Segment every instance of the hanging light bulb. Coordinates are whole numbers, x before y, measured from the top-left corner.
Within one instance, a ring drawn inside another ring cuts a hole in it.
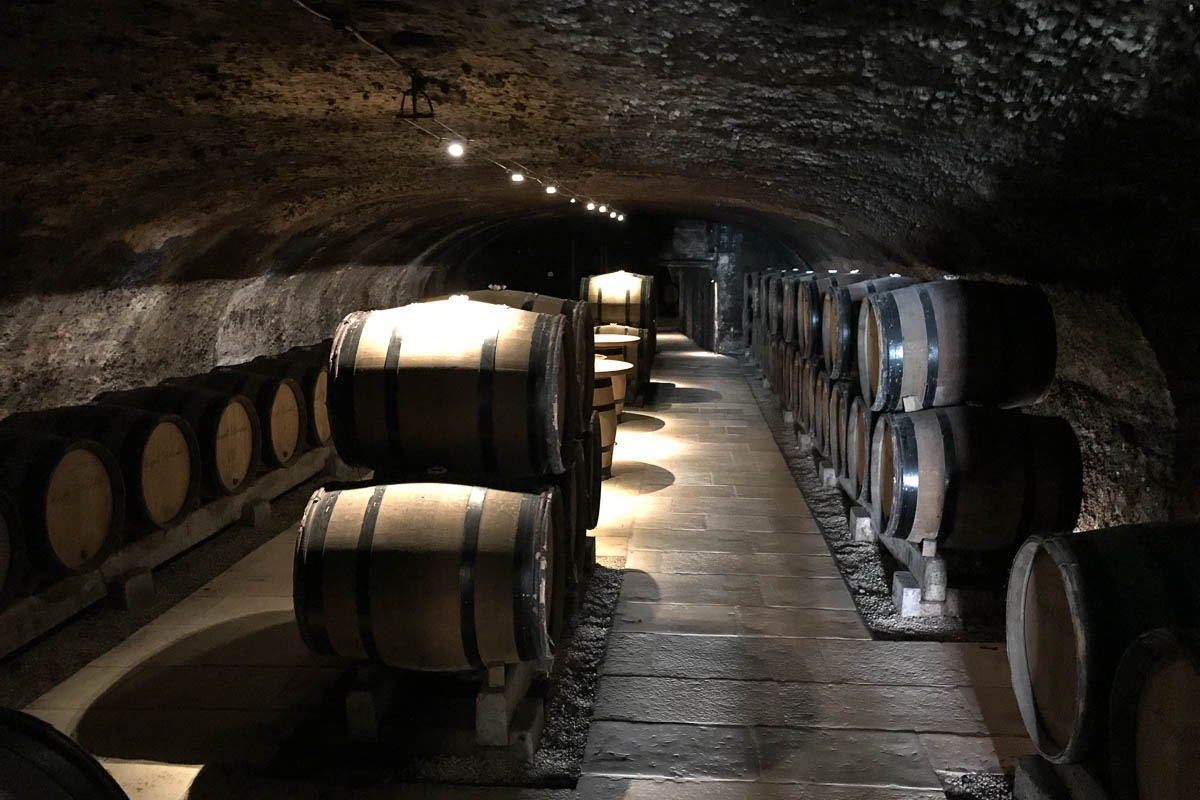
[[[553,185],[545,187],[545,192],[548,194],[554,194],[557,192],[557,188]]]
[[[610,218],[614,218],[613,219],[617,218],[617,212],[613,211],[612,210],[609,214]]]
[[[451,141],[446,149],[447,153],[452,157],[457,158],[461,158],[465,152],[465,147],[460,141]]]
[[[571,197],[570,199],[570,203],[574,204],[577,203],[577,199],[575,197]]]
[[[592,211],[596,209],[596,207],[595,203],[591,202],[589,202],[586,207],[587,211]]]
[[[625,219],[625,215],[623,214],[619,214],[617,218],[618,222],[623,222]]]
[[[524,181],[525,177],[522,173],[518,172],[513,172],[510,176],[511,181],[515,183],[519,183]]]
[[[598,209],[600,213],[606,213],[607,211],[607,206],[605,205],[600,205]]]

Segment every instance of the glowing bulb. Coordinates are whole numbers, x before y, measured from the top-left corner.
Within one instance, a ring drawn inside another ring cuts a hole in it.
[[[807,270],[805,274],[812,274],[815,272],[812,270]]]
[[[830,274],[836,274],[838,270],[834,269],[830,269],[826,271]]]
[[[524,181],[525,177],[522,173],[518,172],[513,172],[510,177],[511,181],[515,183],[519,183]]]
[[[557,188],[552,185],[545,187],[545,192],[548,194],[554,194],[557,192]]]
[[[447,152],[451,157],[458,158],[462,157],[465,152],[465,147],[461,142],[453,141],[447,147]]]
[[[625,219],[625,215],[623,214],[619,214],[617,218],[618,221],[624,221]]]
[[[595,203],[589,202],[586,207],[587,211],[592,211],[596,209]]]
[[[860,270],[858,269],[852,269],[849,274],[859,274]]]
[[[901,273],[897,273],[893,272],[895,273],[890,273],[889,276],[890,277],[896,278],[901,277]]]
[[[573,197],[571,198],[570,199],[570,203],[575,204],[577,201],[577,199]]]
[[[609,213],[610,218],[611,218],[615,219],[617,216],[617,212],[613,211]]]
[[[600,213],[606,213],[607,211],[607,206],[605,205],[600,205],[598,209]]]

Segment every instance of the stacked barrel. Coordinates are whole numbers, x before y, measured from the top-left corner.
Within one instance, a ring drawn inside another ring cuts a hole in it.
[[[1200,705],[1200,525],[1145,524],[1062,536],[1029,538],[1018,550],[1010,577],[1007,605],[1007,648],[1014,691],[1026,729],[1042,757],[1055,764],[1082,765],[1118,799],[1181,800],[1200,796],[1200,774],[1195,765],[1200,752],[1200,723],[1196,712]]]
[[[631,386],[631,397],[641,397],[649,386],[649,378],[656,351],[656,312],[657,306],[653,277],[622,271],[584,277],[581,282],[580,298],[589,304],[597,333],[614,333],[636,335],[639,339],[634,381]]]
[[[15,414],[0,422],[0,474],[11,497],[0,497],[0,601],[13,600],[64,576],[92,571],[120,544],[176,525],[200,503],[239,493],[247,487],[265,460],[269,467],[290,464],[307,444],[322,445],[329,437],[324,412],[325,343],[192,377],[171,380],[158,386],[102,393],[90,403]]]
[[[577,304],[537,297],[530,305],[551,308],[550,314],[502,304],[517,298],[496,295],[483,302],[464,296],[347,316],[338,328],[332,348],[327,402],[335,446],[345,462],[375,469],[373,485],[317,491],[311,499],[301,523],[294,564],[294,606],[300,630],[310,648],[406,669],[456,671],[549,658],[563,626],[568,593],[581,588],[585,536],[600,495],[587,385],[591,382],[590,321]]]

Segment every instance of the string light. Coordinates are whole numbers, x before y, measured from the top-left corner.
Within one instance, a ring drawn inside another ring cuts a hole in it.
[[[575,197],[571,197],[570,199],[570,203],[572,204],[576,204],[577,203],[577,199]]]
[[[589,202],[585,208],[589,211],[593,211],[597,208],[596,207],[595,203],[591,202]]]
[[[613,211],[609,213],[609,217],[614,219],[618,216],[617,212]]]
[[[557,192],[557,188],[553,185],[550,185],[545,188],[545,192],[548,194],[554,194]]]
[[[603,205],[600,205],[598,209],[600,213],[606,213],[607,211],[607,206],[602,204]]]
[[[625,219],[625,215],[623,214],[619,214],[617,218],[618,222],[623,222]]]
[[[460,158],[465,154],[465,146],[460,142],[456,141],[452,141],[447,147],[447,152],[451,157]]]
[[[522,173],[518,172],[512,172],[510,178],[513,183],[519,183],[524,181],[525,177]]]

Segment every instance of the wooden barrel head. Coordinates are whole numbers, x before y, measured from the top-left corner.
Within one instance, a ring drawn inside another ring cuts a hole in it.
[[[253,423],[245,406],[241,403],[230,401],[222,413],[217,426],[216,443],[216,473],[223,486],[230,492],[247,480],[253,457],[255,433]]]
[[[272,403],[269,422],[270,440],[273,453],[278,462],[285,464],[290,461],[300,444],[300,411],[302,400],[290,385],[281,383],[276,390]]]
[[[1136,774],[1138,797],[1148,800],[1187,800],[1200,797],[1200,714],[1200,665],[1178,652],[1175,657],[1161,663],[1146,676],[1142,688],[1135,733]]]
[[[891,518],[895,496],[896,470],[894,439],[888,417],[883,416],[877,426],[880,430],[880,441],[872,460],[877,466],[872,465],[873,475],[878,475],[878,484],[872,479],[872,492],[875,505],[879,510],[882,525],[879,530],[886,530]]]
[[[86,449],[77,448],[67,451],[54,468],[50,476],[44,501],[48,543],[58,561],[68,569],[74,570],[92,560],[105,546],[112,532],[113,516],[113,487],[109,471],[104,462],[94,453]]]
[[[332,435],[326,403],[328,387],[328,370],[322,369],[315,380],[313,386],[313,394],[310,412],[313,430],[319,443],[324,444],[328,442]]]
[[[148,516],[156,525],[164,526],[176,519],[186,504],[193,481],[192,468],[192,452],[186,435],[175,422],[163,421],[154,427],[147,440],[143,453],[141,469],[141,482],[143,498]]]
[[[1061,748],[1070,740],[1075,726],[1078,690],[1075,665],[1077,661],[1076,632],[1062,572],[1051,556],[1040,548],[1034,558],[1025,586],[1024,625],[1025,657],[1034,702],[1043,727],[1053,743]]]
[[[860,361],[859,368],[862,393],[868,404],[872,404],[879,391],[882,368],[882,337],[878,317],[872,304],[865,301],[862,305],[859,338]]]

